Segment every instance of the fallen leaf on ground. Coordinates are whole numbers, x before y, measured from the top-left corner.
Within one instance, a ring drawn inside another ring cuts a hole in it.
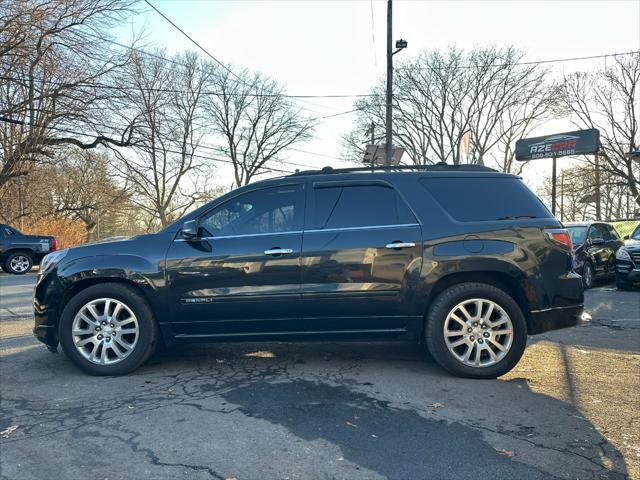
[[[356,427],[358,426],[348,421],[345,423],[350,426],[358,428]]]
[[[512,457],[515,455],[514,451],[512,451],[500,448],[495,448],[496,451],[500,454],[505,456]]]
[[[441,408],[445,407],[445,405],[441,403],[435,402],[437,403],[430,404],[430,407],[435,408]]]
[[[8,436],[14,432],[18,427],[17,425],[12,425],[14,426],[10,426],[4,430],[0,432],[0,436],[3,438],[8,438]]]

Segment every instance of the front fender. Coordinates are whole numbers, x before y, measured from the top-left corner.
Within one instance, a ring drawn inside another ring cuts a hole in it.
[[[140,290],[149,303],[159,323],[165,321],[163,314],[167,311],[166,306],[165,282],[163,268],[164,259],[151,260],[135,254],[109,254],[76,258],[64,264],[58,269],[57,274],[60,283],[65,291],[76,291],[86,285],[112,281],[122,281],[132,284]]]

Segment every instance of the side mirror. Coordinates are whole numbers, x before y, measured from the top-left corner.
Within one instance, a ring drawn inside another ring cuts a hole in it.
[[[198,237],[198,226],[196,220],[190,220],[183,223],[181,231],[182,236],[188,239],[194,239]]]
[[[600,245],[605,243],[604,239],[599,237],[597,238],[593,238],[591,242],[593,246],[594,245]]]

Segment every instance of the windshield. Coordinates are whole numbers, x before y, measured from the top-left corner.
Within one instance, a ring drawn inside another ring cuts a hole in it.
[[[633,233],[632,233],[630,238],[634,240],[640,240],[640,225],[638,226],[637,226]]]
[[[570,235],[572,244],[576,245],[584,243],[586,235],[587,227],[585,226],[568,226],[567,229]]]

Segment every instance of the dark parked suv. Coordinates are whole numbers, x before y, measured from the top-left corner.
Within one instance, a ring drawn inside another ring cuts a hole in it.
[[[519,178],[483,167],[439,165],[412,169],[393,168],[333,170],[328,168],[255,183],[229,193],[200,208],[156,234],[144,235],[122,241],[77,247],[52,254],[44,259],[35,289],[35,336],[55,351],[59,341],[68,358],[89,374],[121,375],[138,367],[151,355],[157,343],[204,341],[406,340],[424,343],[438,363],[456,375],[491,379],[514,368],[524,351],[528,335],[577,324],[583,309],[582,279],[573,272],[569,234]]]
[[[582,223],[571,223],[566,225],[571,237],[574,257],[574,271],[582,276],[585,289],[591,288],[597,279],[606,278],[612,278],[615,274],[615,258],[616,252],[624,243],[612,225],[602,222],[584,222]]]

